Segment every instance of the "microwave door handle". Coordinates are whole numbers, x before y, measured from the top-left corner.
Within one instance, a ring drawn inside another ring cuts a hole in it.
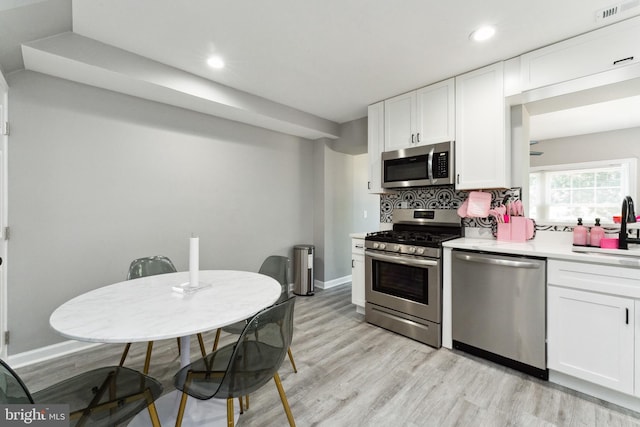
[[[428,177],[432,184],[436,184],[433,175],[433,166],[434,148],[432,147],[429,153],[428,160],[427,169],[428,167]]]

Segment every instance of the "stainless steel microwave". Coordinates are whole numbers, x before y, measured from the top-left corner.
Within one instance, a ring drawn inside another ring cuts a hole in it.
[[[441,143],[426,145],[382,153],[382,188],[395,188],[454,184],[454,141]]]

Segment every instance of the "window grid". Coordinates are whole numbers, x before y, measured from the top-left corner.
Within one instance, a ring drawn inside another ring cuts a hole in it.
[[[612,223],[614,215],[619,215],[621,201],[629,190],[629,168],[625,161],[614,165],[606,161],[606,166],[585,168],[583,164],[565,165],[555,170],[541,170],[530,173],[530,214],[540,222],[569,222],[574,223],[579,216],[587,223],[593,223],[596,218],[600,218],[603,224]]]

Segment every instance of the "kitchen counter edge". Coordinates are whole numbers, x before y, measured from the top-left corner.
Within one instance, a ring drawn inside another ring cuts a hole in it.
[[[494,239],[465,237],[448,241],[443,243],[444,248],[461,249],[506,254],[541,257],[545,258],[581,262],[585,262],[605,265],[640,268],[640,258],[605,254],[572,252],[571,233],[547,232],[538,236],[534,239],[521,243],[498,241]]]

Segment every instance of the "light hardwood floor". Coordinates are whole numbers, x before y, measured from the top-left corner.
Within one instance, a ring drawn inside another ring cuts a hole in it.
[[[292,349],[298,369],[296,375],[286,358],[279,372],[297,425],[337,427],[344,426],[563,426],[640,426],[640,414],[598,400],[462,353],[445,349],[438,350],[366,323],[350,303],[350,285],[346,285],[318,292],[313,297],[297,297],[295,311],[295,327]],[[98,349],[17,370],[29,388],[35,390],[74,374],[94,367],[118,363],[123,346],[105,345]],[[287,421],[274,384],[270,383],[251,396],[251,407],[239,420],[238,427],[287,426]],[[172,389],[172,377],[179,365],[175,340],[156,342],[150,374],[163,382],[166,391]],[[142,369],[145,345],[133,345],[127,366]],[[234,341],[238,336],[225,336],[222,343]],[[212,345],[212,333],[205,334],[208,346]],[[194,345],[191,355],[198,356],[200,351]]]

